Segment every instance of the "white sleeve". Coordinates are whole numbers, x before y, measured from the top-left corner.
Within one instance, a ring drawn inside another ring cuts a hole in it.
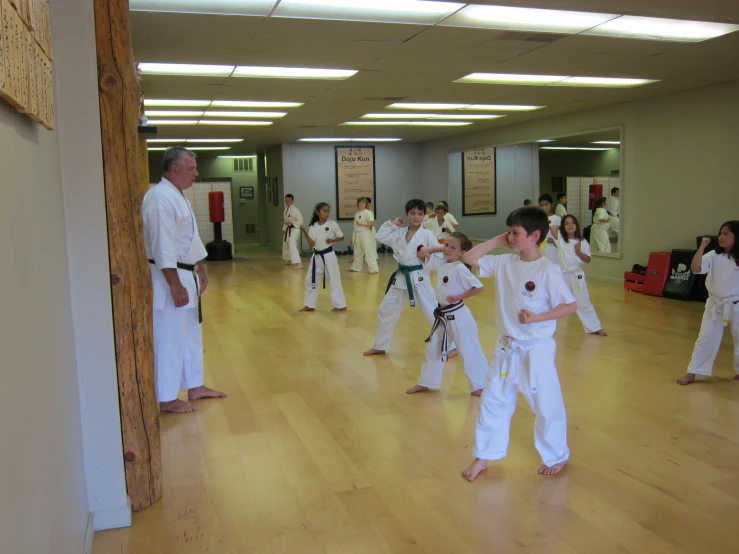
[[[493,276],[497,265],[499,256],[493,255],[487,255],[482,257],[478,260],[479,272],[480,277],[484,278]]]
[[[590,247],[588,241],[584,239],[583,239],[579,242],[581,242],[581,253],[585,255],[590,257],[592,256]]]
[[[302,226],[304,222],[300,210],[296,208],[294,208],[294,212],[292,218],[296,227],[298,227]]]
[[[702,256],[701,265],[701,269],[700,274],[705,274],[709,272],[713,264],[716,253],[715,251],[710,251],[712,252],[707,253]]]
[[[457,272],[456,278],[462,286],[467,290],[474,288],[484,288],[483,284],[479,280],[466,266],[462,265]]]
[[[560,217],[564,217],[566,214],[566,209],[563,204],[559,204],[556,209],[554,214]]]
[[[374,223],[374,215],[372,211],[370,210],[365,210],[367,211],[369,215],[369,219],[368,223]]]
[[[343,232],[340,227],[336,221],[331,221],[330,224],[334,236],[333,237],[334,239],[338,239],[343,238]]]
[[[456,219],[451,213],[447,213],[445,216],[445,220],[448,220],[448,222],[454,225],[459,225],[458,221]]]
[[[557,265],[553,265],[547,269],[547,290],[550,301],[550,309],[553,309],[560,305],[574,303],[575,299],[569,287],[565,281],[561,270]]]
[[[424,261],[424,267],[429,273],[433,271],[438,271],[442,267],[445,262],[445,260],[442,253],[437,252],[431,255],[428,259]]]
[[[175,243],[176,237],[176,219],[174,209],[168,202],[159,202],[156,210],[152,210],[144,214],[144,224],[149,232],[151,239],[152,256],[158,269],[172,269],[177,267],[177,259]]]
[[[394,247],[397,240],[398,231],[403,228],[398,227],[390,221],[386,221],[377,232],[375,238],[376,241],[391,247]]]
[[[315,228],[315,224],[309,227],[308,234],[314,242],[318,239],[317,238]]]

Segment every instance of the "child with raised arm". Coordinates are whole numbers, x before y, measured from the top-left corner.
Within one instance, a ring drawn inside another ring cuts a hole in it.
[[[681,385],[687,385],[693,382],[696,376],[711,376],[714,362],[720,346],[725,327],[731,326],[734,344],[734,379],[739,381],[739,243],[736,238],[739,234],[739,221],[731,220],[721,225],[718,237],[719,248],[704,255],[704,252],[711,240],[705,236],[691,263],[691,272],[699,274],[706,274],[706,287],[710,296],[707,300],[699,334],[686,375],[676,382]]]
[[[363,263],[366,260],[370,274],[377,274],[379,270],[377,261],[378,257],[376,249],[375,235],[373,231],[375,226],[374,216],[373,212],[369,209],[369,198],[365,197],[360,197],[357,201],[357,211],[354,217],[354,230],[353,234],[354,254],[353,262],[350,271],[359,273],[362,269]]]
[[[483,291],[483,285],[459,258],[473,247],[466,235],[459,232],[453,232],[446,238],[444,246],[423,247],[421,253],[429,257],[425,263],[427,271],[436,270],[438,275],[436,294],[438,305],[434,312],[435,319],[429,336],[426,340],[429,344],[426,350],[426,357],[418,384],[408,389],[406,394],[412,394],[440,388],[443,369],[448,357],[449,343],[456,341],[458,351],[464,362],[464,369],[472,390],[471,396],[480,396],[489,368],[488,364],[479,342],[477,325],[469,309],[463,301]]]
[[[570,456],[566,438],[567,425],[565,408],[555,364],[556,343],[553,338],[557,319],[576,312],[576,301],[563,278],[561,270],[542,255],[539,247],[549,231],[548,217],[542,209],[524,206],[512,212],[507,219],[508,232],[475,247],[462,257],[465,263],[479,267],[480,277],[493,277],[496,281],[496,324],[500,334],[484,389],[476,427],[474,462],[461,473],[470,482],[487,467],[488,460],[499,460],[507,455],[511,419],[515,410],[519,390],[524,395],[535,415],[534,442],[543,462],[537,473],[547,475],[558,474],[565,466]],[[486,255],[494,249],[506,246],[516,254]]]
[[[424,256],[420,252],[423,247],[439,245],[433,232],[421,227],[426,213],[424,200],[414,199],[408,201],[404,207],[408,223],[405,227],[402,216],[384,223],[377,233],[375,240],[392,248],[394,257],[398,263],[398,268],[390,277],[385,296],[378,310],[378,325],[375,343],[372,348],[364,353],[365,356],[385,354],[392,341],[393,333],[405,304],[410,301],[411,307],[415,307],[417,302],[430,326],[434,320],[434,310],[437,305],[429,277],[423,270],[422,260]]]
[[[337,223],[328,219],[330,214],[330,205],[322,201],[315,206],[309,228],[304,226],[300,227],[314,252],[305,281],[305,288],[304,307],[299,311],[314,312],[317,305],[318,293],[317,284],[319,276],[323,274],[323,288],[326,289],[326,275],[329,279],[331,299],[334,307],[332,311],[346,311],[346,300],[341,281],[341,273],[337,259],[331,244],[340,242],[344,240],[343,234]]]

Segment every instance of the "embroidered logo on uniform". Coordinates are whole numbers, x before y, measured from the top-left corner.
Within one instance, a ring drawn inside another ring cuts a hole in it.
[[[532,281],[530,281],[526,283],[525,286],[526,291],[530,292],[534,292],[536,288],[536,286],[534,282]]]
[[[455,320],[455,315],[451,314],[453,315],[448,315],[447,318],[448,321],[452,321]]]
[[[583,279],[584,276],[582,274],[578,274],[580,275],[577,275],[578,280],[579,279]]]
[[[419,245],[417,248],[417,252],[420,252],[423,247],[423,245]]]
[[[419,277],[418,280],[419,282],[423,281],[423,277]]]
[[[325,230],[326,231],[328,232],[330,230],[329,227],[326,227]]]
[[[448,283],[449,279],[449,277],[448,276],[444,276],[443,281],[444,284]]]

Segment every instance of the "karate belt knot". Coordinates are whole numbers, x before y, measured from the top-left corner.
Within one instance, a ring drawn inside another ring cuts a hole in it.
[[[708,297],[715,303],[710,310],[710,312],[714,321],[721,320],[723,326],[727,327],[733,311],[739,309],[739,297],[721,298],[710,296]]]
[[[505,354],[501,368],[501,378],[505,379],[507,385],[513,382],[518,378],[518,374],[521,366],[526,357],[531,358],[531,351],[545,344],[548,339],[518,340],[508,336],[501,335],[498,344],[498,348],[504,349]],[[536,371],[533,363],[530,363],[530,381],[529,385],[532,393],[537,393],[536,380]]]
[[[191,272],[193,276],[195,283],[198,302],[198,313],[199,323],[202,323],[202,310],[201,301],[200,288],[197,275],[196,266],[190,264],[186,264],[178,262],[176,268],[185,270]],[[150,264],[155,265],[155,261],[151,259],[147,259]]]
[[[460,301],[443,307],[439,306],[433,310],[434,322],[432,326],[430,334],[424,342],[430,342],[435,331],[441,326],[443,329],[443,333],[441,347],[441,353],[442,361],[445,362],[448,360],[448,332],[447,321],[449,316],[453,313],[464,307],[464,301]]]
[[[323,289],[327,288],[326,287],[326,276],[327,270],[325,260],[325,255],[333,251],[333,247],[328,247],[327,249],[320,251],[314,249],[314,257],[312,265],[312,289],[316,289],[316,268],[315,257],[316,255],[320,256],[323,262],[324,267],[323,278]]]
[[[390,277],[385,293],[386,295],[394,283],[395,278],[398,272],[404,273],[406,283],[411,307],[415,307],[415,301],[411,279],[411,273],[419,270],[423,270],[423,265],[418,265],[406,266],[399,263],[397,268]]]
[[[288,241],[288,240],[291,235],[292,230],[295,229],[295,226],[291,224],[292,225],[287,226],[285,230],[284,237],[283,241]]]

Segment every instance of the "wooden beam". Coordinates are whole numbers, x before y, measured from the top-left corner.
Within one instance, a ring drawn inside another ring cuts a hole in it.
[[[142,204],[143,202],[143,198],[149,188],[150,183],[149,164],[149,160],[147,144],[147,137],[144,135],[139,135],[138,140],[138,151],[137,155],[138,159],[138,167],[139,199]]]
[[[138,143],[139,90],[132,53],[128,0],[94,0],[104,174],[108,227],[115,341],[127,489],[134,511],[146,508],[162,496],[159,414],[155,393],[152,330],[152,297],[150,272],[144,249],[141,207]]]

